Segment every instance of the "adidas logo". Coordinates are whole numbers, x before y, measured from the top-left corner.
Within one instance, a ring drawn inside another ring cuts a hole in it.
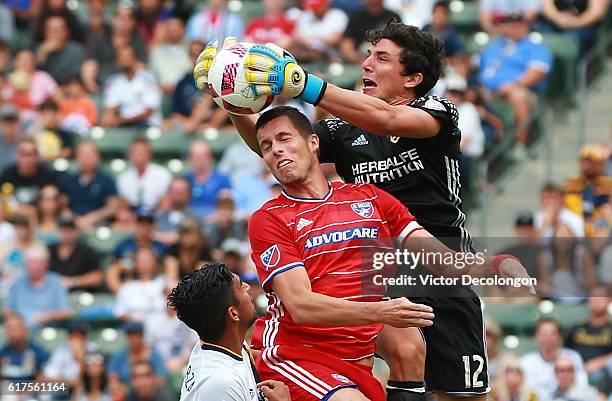
[[[361,134],[358,138],[353,141],[352,144],[353,147],[356,146],[368,145],[369,143],[364,134]]]
[[[303,218],[301,218],[298,222],[297,226],[297,230],[300,231],[305,227],[312,224],[313,222],[313,221]]]

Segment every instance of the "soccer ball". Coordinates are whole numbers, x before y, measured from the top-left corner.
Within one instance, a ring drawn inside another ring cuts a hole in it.
[[[262,96],[256,97],[251,87],[246,80],[244,63],[249,49],[254,44],[246,42],[238,42],[231,46],[220,50],[215,57],[209,71],[208,78],[209,89],[212,96],[217,105],[228,112],[234,114],[254,114],[269,106],[273,100],[273,96]]]

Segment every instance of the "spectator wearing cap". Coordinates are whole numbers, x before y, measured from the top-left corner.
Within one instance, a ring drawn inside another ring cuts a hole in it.
[[[172,283],[176,283],[188,273],[211,261],[212,259],[206,238],[202,235],[201,228],[196,220],[192,219],[184,219],[179,226],[179,238],[178,242],[170,247],[164,259],[164,269],[167,279]]]
[[[160,211],[155,218],[155,224],[156,230],[154,234],[154,239],[168,246],[171,246],[179,241],[179,228],[182,222],[186,219],[196,219],[195,214],[190,210],[191,192],[190,182],[183,177],[175,177],[170,185],[166,199],[168,206]]]
[[[244,36],[245,41],[256,43],[274,43],[281,47],[285,48],[289,43],[294,34],[295,28],[294,22],[286,16],[284,11],[287,1],[285,0],[263,0],[264,10],[261,16],[252,18],[247,24]]]
[[[549,398],[552,401],[589,401],[598,399],[597,391],[586,383],[578,383],[576,379],[576,374],[573,359],[561,356],[555,362],[554,370],[556,379],[558,385]]]
[[[507,14],[518,13],[523,14],[528,22],[533,23],[539,15],[541,7],[541,0],[480,0],[479,5],[480,22],[483,30],[488,33],[494,34],[498,34],[498,27],[495,22],[495,19],[501,15]]]
[[[44,186],[50,184],[57,185],[58,181],[58,174],[46,167],[41,163],[36,143],[33,139],[26,137],[20,139],[17,146],[16,163],[5,168],[0,175],[0,186],[6,183],[13,185],[13,193],[22,210],[33,213],[34,209],[33,205],[38,197],[40,189]]]
[[[152,49],[149,63],[152,71],[159,83],[163,93],[170,96],[174,93],[174,88],[186,73],[194,71],[189,55],[187,42],[185,40],[185,23],[179,14],[173,14],[165,23],[164,36],[161,42],[155,45]]]
[[[143,360],[151,362],[157,384],[165,384],[167,373],[162,357],[151,347],[145,342],[143,324],[139,322],[127,322],[122,326],[127,336],[127,347],[119,351],[112,356],[109,362],[108,371],[108,375],[111,392],[113,397],[119,394],[125,395],[130,383],[132,368],[134,362]]]
[[[154,215],[142,212],[137,215],[137,221],[133,236],[122,241],[118,244],[113,253],[113,263],[107,268],[106,275],[106,283],[108,288],[113,292],[117,292],[123,280],[132,277],[134,273],[134,266],[136,253],[141,249],[146,248],[152,249],[155,253],[157,258],[161,258],[166,254],[166,249],[165,245],[153,239],[154,227]]]
[[[66,319],[71,316],[72,312],[69,307],[67,290],[58,274],[48,271],[49,263],[49,252],[45,246],[32,246],[25,253],[26,274],[17,278],[10,289],[5,304],[5,316],[18,315],[22,317],[29,327]]]
[[[68,175],[63,181],[60,188],[62,192],[68,199],[68,207],[75,215],[75,222],[78,228],[85,232],[93,232],[95,226],[114,216],[118,207],[118,200],[117,191],[114,180],[99,168],[100,160],[100,154],[96,144],[90,141],[82,141],[76,148],[76,160],[79,170],[74,174]]]
[[[19,116],[16,109],[11,104],[7,104],[0,107],[0,153],[3,157],[0,157],[0,172],[16,161],[16,157],[18,141],[23,134],[21,130]]]
[[[535,336],[538,346],[538,350],[528,353],[521,358],[521,366],[524,372],[527,385],[536,392],[538,399],[546,400],[555,390],[558,384],[555,375],[554,369],[557,359],[561,357],[570,359],[575,369],[576,377],[576,384],[582,386],[587,384],[587,377],[582,359],[578,353],[572,350],[561,347],[561,330],[558,322],[551,319],[547,319],[543,318],[538,321],[535,331]]]
[[[78,386],[75,390],[75,401],[112,401],[108,381],[106,370],[106,358],[100,351],[92,351],[86,353],[83,359],[83,364],[81,371],[80,379]]]
[[[146,360],[136,362],[132,367],[131,376],[131,382],[132,386],[130,391],[126,396],[124,401],[173,401],[174,397],[169,392],[167,388],[161,387],[155,373],[153,364]]]
[[[11,103],[21,111],[35,111],[43,102],[49,98],[59,100],[61,95],[58,85],[52,76],[45,71],[38,69],[35,55],[29,48],[18,51],[14,59],[13,71],[8,76],[9,85],[8,94]]]
[[[66,18],[60,15],[52,15],[45,20],[44,25],[44,39],[36,51],[36,59],[42,70],[48,72],[58,84],[62,85],[70,79],[80,74],[81,67],[86,57],[86,50],[80,43],[70,40],[70,32]]]
[[[455,29],[449,23],[450,6],[448,0],[442,0],[435,3],[432,9],[432,19],[431,23],[424,26],[422,31],[428,32],[444,42],[445,57],[453,57],[460,53],[465,52],[465,47]]]
[[[60,158],[70,158],[73,156],[74,144],[74,136],[75,134],[61,127],[61,115],[58,103],[52,99],[48,99],[39,106],[39,119],[30,127],[29,131],[36,142],[42,160],[48,161]]]
[[[325,61],[333,60],[339,58],[339,54],[338,47],[348,23],[348,18],[345,12],[339,9],[330,7],[330,0],[304,0],[303,4],[304,10],[297,18],[295,35],[290,44],[288,50],[298,59],[304,62]]]
[[[45,349],[35,342],[29,339],[28,329],[23,319],[15,314],[7,317],[4,323],[4,327],[6,339],[6,343],[0,350],[0,376],[4,380],[33,380],[41,377],[43,367],[49,356]]]
[[[129,150],[129,156],[132,166],[117,177],[117,188],[120,196],[127,199],[131,206],[136,209],[146,211],[152,211],[157,207],[162,197],[166,194],[172,179],[170,172],[164,167],[158,164],[152,162],[153,155],[150,143],[145,138],[136,138],[132,143]]]
[[[563,189],[554,183],[547,183],[540,189],[540,201],[541,209],[535,215],[535,226],[541,238],[550,239],[553,235],[554,227],[560,224],[567,226],[571,231],[573,236],[579,238],[583,238],[585,234],[584,220],[577,214],[564,207]]]
[[[516,138],[518,145],[519,153],[523,153],[529,132],[527,127],[531,117],[534,94],[542,91],[546,84],[548,75],[551,69],[553,60],[551,51],[546,44],[534,41],[529,35],[530,29],[530,22],[523,13],[514,13],[501,15],[497,20],[500,37],[486,47],[480,55],[479,76],[480,82],[486,90],[509,102],[515,112],[515,124],[517,128]]]
[[[50,270],[60,275],[64,284],[70,291],[99,289],[103,282],[103,274],[100,268],[100,258],[96,252],[88,245],[78,239],[79,233],[72,216],[62,216],[59,221],[60,233],[60,239],[59,243],[49,247],[50,253]]]
[[[541,244],[538,240],[539,236],[535,226],[533,213],[526,211],[518,214],[515,220],[514,231],[517,239],[517,243],[505,248],[502,253],[513,255],[519,259],[523,264],[531,277],[539,278],[538,261],[541,250]]]
[[[598,145],[587,145],[580,151],[580,174],[568,179],[564,186],[564,197],[565,207],[582,217],[585,222],[585,234],[589,237],[608,237],[612,221],[609,204],[612,191],[612,177],[605,175],[606,157],[604,150]]]
[[[232,36],[238,38],[243,37],[244,29],[244,23],[238,14],[231,12],[226,9],[226,0],[207,0],[204,5],[202,11],[193,15],[189,20],[187,24],[187,38],[189,41],[198,40],[206,43],[213,39],[218,39],[222,41],[224,37]]]
[[[49,360],[44,367],[43,374],[46,380],[52,380],[68,382],[72,390],[78,386],[81,375],[81,367],[84,362],[84,358],[88,350],[92,351],[98,349],[95,343],[88,341],[89,328],[86,322],[79,320],[74,320],[68,323],[68,337],[67,342],[61,345],[53,351]]]
[[[197,140],[192,143],[189,150],[189,162],[193,170],[184,177],[190,182],[192,191],[191,203],[191,207],[195,214],[200,218],[204,218],[210,215],[214,211],[215,204],[220,192],[232,188],[229,178],[215,170],[213,166],[213,157],[209,146],[206,142]]]
[[[145,69],[134,48],[128,45],[117,48],[117,66],[121,72],[110,77],[106,84],[104,92],[104,111],[101,123],[103,127],[146,127],[159,125],[161,118],[160,112],[162,99],[162,93],[156,79],[152,73]]]

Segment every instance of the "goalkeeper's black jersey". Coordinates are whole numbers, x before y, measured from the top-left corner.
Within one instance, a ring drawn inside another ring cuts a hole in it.
[[[441,131],[434,138],[418,139],[377,135],[351,125],[336,117],[323,120],[313,124],[313,129],[320,139],[320,162],[335,163],[337,172],[346,182],[357,183],[371,183],[392,194],[408,207],[421,225],[437,238],[454,238],[443,242],[456,250],[467,251],[471,248],[471,240],[464,226],[465,219],[460,198],[460,174],[459,169],[461,132],[458,128],[458,113],[454,104],[446,99],[433,96],[428,96],[417,99],[407,106],[422,109],[437,119],[441,124]]]

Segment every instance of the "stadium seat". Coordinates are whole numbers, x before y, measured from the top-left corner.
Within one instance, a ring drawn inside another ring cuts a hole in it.
[[[458,1],[452,1],[450,9],[451,9],[450,22],[460,33],[474,32],[480,29],[479,10],[478,3],[474,2]]]
[[[490,317],[500,325],[505,333],[512,334],[524,334],[530,332],[536,324],[539,314],[536,306],[524,304],[501,303],[487,302],[485,298],[483,301],[485,305],[484,314]]]

